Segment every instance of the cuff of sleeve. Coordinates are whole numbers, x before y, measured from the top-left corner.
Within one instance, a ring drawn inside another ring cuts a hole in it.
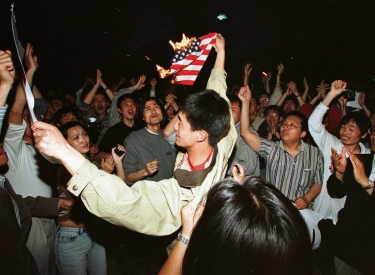
[[[330,108],[326,106],[321,102],[317,105],[316,109],[318,109],[319,111],[319,109],[323,111],[324,109],[325,112]]]
[[[70,192],[76,196],[79,196],[80,194],[88,184],[92,182],[92,180],[96,178],[100,171],[97,167],[88,160],[86,160],[76,172],[68,183],[68,188],[67,188]]]
[[[222,68],[213,68],[211,72],[211,76],[223,74],[225,79],[227,77],[227,75],[226,71]]]

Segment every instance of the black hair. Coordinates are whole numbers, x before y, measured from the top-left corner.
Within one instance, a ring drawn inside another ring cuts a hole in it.
[[[282,109],[283,108],[287,101],[290,100],[296,105],[297,108],[299,106],[298,101],[295,95],[293,94],[290,95],[288,95],[285,99],[282,105]]]
[[[295,116],[301,119],[301,130],[307,132],[308,134],[308,121],[307,117],[303,114],[297,111],[291,111],[285,115],[284,120],[285,120],[290,116]]]
[[[137,116],[141,125],[146,126],[146,124],[144,120],[143,119],[143,113],[146,103],[152,100],[156,102],[156,104],[160,107],[162,114],[162,121],[160,122],[161,128],[162,129],[166,126],[167,122],[167,116],[166,111],[164,108],[164,107],[158,99],[154,97],[146,97],[148,98],[144,98],[141,102],[137,112]]]
[[[56,111],[53,117],[53,120],[56,125],[59,124],[61,124],[61,122],[60,122],[63,115],[70,113],[71,113],[77,117],[77,120],[79,117],[77,111],[75,111],[72,107],[66,106],[63,107]]]
[[[367,133],[371,127],[371,122],[370,118],[363,114],[359,112],[350,112],[342,118],[340,122],[340,126],[345,125],[350,121],[354,121],[360,130],[361,136],[362,136]]]
[[[211,146],[215,146],[226,133],[228,132],[231,118],[228,103],[225,99],[221,98],[219,94],[213,90],[206,89],[200,92],[195,93],[188,96],[185,101],[180,107],[181,112],[184,112],[189,123],[192,131],[203,130],[208,133],[208,141]]]
[[[270,111],[274,111],[278,113],[281,117],[285,114],[284,113],[281,108],[280,106],[274,105],[271,105],[267,106],[263,113],[265,117],[266,115],[267,117],[268,112]]]
[[[258,97],[252,97],[256,102],[256,103],[258,107],[260,105],[260,101]]]
[[[128,98],[133,100],[136,105],[137,105],[137,102],[134,97],[130,94],[124,94],[120,96],[117,100],[116,105],[119,110],[121,107],[122,102],[126,99]]]
[[[207,199],[204,210],[192,233],[183,261],[183,275],[192,274],[196,275],[207,274],[260,274],[264,275],[283,274],[293,275],[302,274],[313,274],[313,267],[311,245],[308,229],[302,217],[296,208],[277,188],[258,177],[246,177],[242,186],[232,179],[224,179],[211,188],[207,195]]]
[[[228,100],[229,98],[230,103],[238,103],[241,110],[242,108],[242,102],[239,98],[238,95],[228,95]]]
[[[68,130],[71,128],[78,126],[82,127],[85,131],[87,131],[85,127],[80,123],[77,121],[71,121],[63,125],[61,125],[61,127],[59,129],[62,134],[66,140],[68,137]]]

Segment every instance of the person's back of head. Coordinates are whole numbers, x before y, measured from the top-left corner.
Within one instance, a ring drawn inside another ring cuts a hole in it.
[[[225,179],[218,183],[209,191],[203,213],[193,231],[183,262],[183,274],[289,274],[313,274],[312,253],[308,230],[303,218],[293,204],[276,188],[257,177],[249,177],[244,180],[245,184],[241,185],[232,179]]]
[[[224,99],[216,92],[212,90],[207,89],[200,92],[195,93],[188,96],[185,101],[180,107],[181,112],[185,113],[187,121],[189,122],[192,131],[203,130],[208,133],[208,141],[211,146],[215,146],[226,133],[229,130],[230,120],[231,119],[228,102]]]

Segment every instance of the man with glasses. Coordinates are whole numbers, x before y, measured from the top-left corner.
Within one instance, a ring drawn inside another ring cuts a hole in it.
[[[247,115],[251,98],[251,92],[248,86],[241,88],[238,95],[242,102],[241,119],[241,135],[250,148],[259,154],[266,162],[266,180],[277,187],[283,194],[293,201],[298,209],[312,208],[312,203],[316,196],[320,193],[323,173],[323,158],[318,148],[306,144],[303,140],[307,133],[307,118],[299,112],[289,112],[286,116],[283,122],[279,123],[280,131],[281,141],[275,142],[262,138],[256,135],[249,130],[249,126],[250,122]]]

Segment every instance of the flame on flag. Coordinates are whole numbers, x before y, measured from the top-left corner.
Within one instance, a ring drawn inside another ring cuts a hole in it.
[[[183,35],[181,42],[174,43],[170,40],[169,42],[175,51],[175,55],[172,59],[172,63],[169,69],[165,69],[157,64],[156,66],[161,79],[174,74],[174,83],[178,84],[187,85],[193,85],[210,52],[212,47],[216,40],[217,33],[211,33],[196,39],[195,37],[189,38]]]

